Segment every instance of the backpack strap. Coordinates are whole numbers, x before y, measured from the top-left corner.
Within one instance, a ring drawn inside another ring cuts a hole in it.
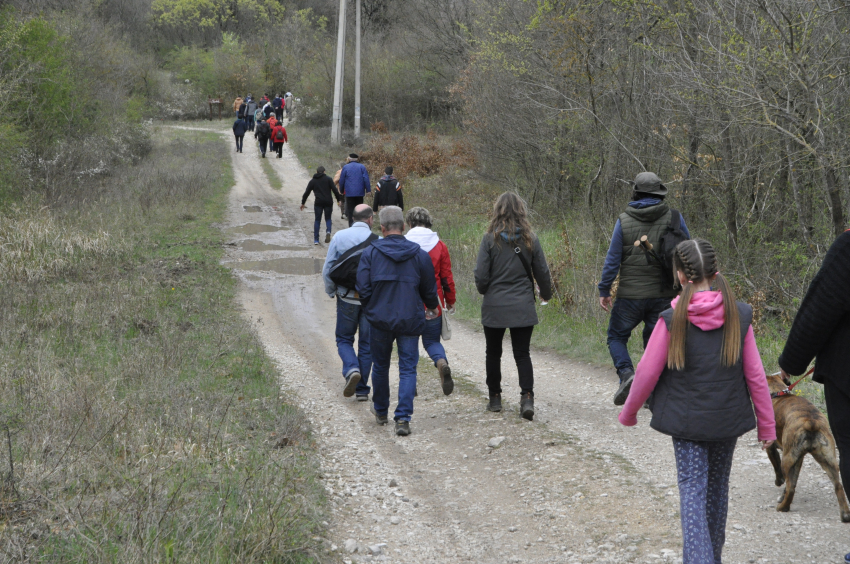
[[[672,229],[676,229],[681,230],[682,228],[682,217],[679,211],[671,208],[671,215],[670,226]]]
[[[518,244],[514,249],[514,254],[518,257],[522,264],[529,280],[531,284],[532,293],[536,302],[535,284],[531,268],[528,262],[522,253],[522,250]]]

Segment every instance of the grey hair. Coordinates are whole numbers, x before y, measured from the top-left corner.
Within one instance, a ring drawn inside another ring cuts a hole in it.
[[[404,227],[404,218],[403,211],[397,206],[385,206],[379,213],[380,223],[382,227],[389,231],[403,231]]]
[[[406,221],[411,228],[420,226],[428,228],[432,228],[432,218],[428,210],[422,207],[413,207],[406,213]]]

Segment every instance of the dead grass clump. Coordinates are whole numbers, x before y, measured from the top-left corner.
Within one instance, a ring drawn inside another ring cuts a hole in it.
[[[452,167],[463,168],[473,168],[476,164],[475,152],[472,146],[464,140],[456,139],[441,140],[432,129],[425,136],[424,142],[419,136],[408,134],[397,138],[386,132],[381,132],[370,139],[367,150],[361,154],[361,161],[367,168],[371,178],[380,178],[386,166],[394,166],[394,176],[403,181],[410,176],[422,178],[438,174]]]

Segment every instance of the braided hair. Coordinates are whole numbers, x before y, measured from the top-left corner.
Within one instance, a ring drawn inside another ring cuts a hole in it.
[[[693,296],[695,284],[713,280],[715,286],[721,293],[723,298],[724,314],[723,343],[721,355],[722,365],[728,367],[734,365],[740,360],[742,347],[740,318],[734,293],[725,278],[718,271],[716,253],[710,243],[702,239],[686,240],[676,246],[673,257],[674,269],[684,275],[687,280],[673,314],[667,362],[669,369],[684,370],[685,364],[687,331],[689,326],[688,307]]]

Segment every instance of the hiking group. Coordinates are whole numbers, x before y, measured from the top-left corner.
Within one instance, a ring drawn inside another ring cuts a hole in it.
[[[291,120],[291,109],[287,112],[287,104],[292,108],[292,95],[288,91],[283,98],[279,93],[271,100],[266,93],[259,101],[255,101],[252,95],[248,94],[244,99],[240,96],[234,100],[233,107],[236,119],[232,127],[236,145],[236,152],[243,153],[244,136],[249,132],[253,132],[261,154],[261,158],[265,158],[268,150],[276,153],[277,158],[282,158],[283,145],[288,142],[288,136],[282,121],[285,115]]]
[[[634,426],[642,406],[651,412],[650,427],[671,437],[679,484],[684,564],[720,564],[724,544],[732,459],[738,438],[755,428],[763,449],[776,449],[777,430],[772,397],[754,335],[752,307],[736,300],[733,289],[719,270],[717,255],[708,240],[692,239],[681,214],[666,203],[667,189],[656,174],[642,171],[634,180],[632,200],[615,224],[598,286],[600,306],[610,314],[607,343],[620,382],[614,396],[621,425]],[[442,342],[452,337],[447,314],[453,313],[456,297],[449,251],[433,228],[434,220],[426,208],[416,207],[403,214],[400,184],[388,167],[370,207],[362,201],[370,191],[368,172],[353,153],[333,181],[319,168],[302,200],[302,209],[311,190],[316,194],[314,238],[318,245],[321,215],[326,213],[328,250],[322,273],[326,293],[337,302],[336,341],[342,363],[343,395],[367,403],[379,426],[387,424],[390,405],[388,377],[393,343],[397,347],[399,375],[398,400],[393,415],[396,435],[409,435],[416,394],[420,339],[436,369],[444,394],[451,395],[454,385]],[[484,409],[501,412],[501,361],[504,333],[509,330],[520,386],[520,417],[534,420],[534,381],[529,342],[538,322],[536,299],[543,305],[553,296],[552,282],[544,253],[531,227],[525,201],[509,191],[498,197],[479,248],[474,274],[476,290],[482,295],[481,321],[486,342],[485,365],[489,401]],[[823,383],[830,424],[838,447],[842,482],[850,480],[850,384],[842,377],[850,352],[850,299],[841,284],[850,276],[850,231],[835,241],[801,305],[779,363],[784,377],[801,374],[815,357],[814,380]],[[331,193],[340,204],[344,197],[350,227],[330,236]],[[644,354],[635,369],[626,345],[632,332],[641,322]],[[376,211],[382,238],[372,232]]]

